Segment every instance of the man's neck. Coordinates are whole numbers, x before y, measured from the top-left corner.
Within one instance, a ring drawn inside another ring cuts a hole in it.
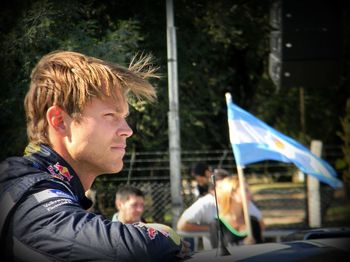
[[[79,178],[80,181],[85,191],[86,191],[91,188],[92,185],[94,181],[97,176],[94,172],[92,172],[84,167],[84,165],[78,164],[76,163],[78,162],[73,159],[72,159],[68,152],[63,148],[61,147],[53,146],[53,150],[54,150],[71,166]]]
[[[122,212],[119,212],[118,215],[118,221],[119,221],[125,224],[132,224],[136,222],[140,222],[138,221],[137,221],[125,218],[125,217]]]

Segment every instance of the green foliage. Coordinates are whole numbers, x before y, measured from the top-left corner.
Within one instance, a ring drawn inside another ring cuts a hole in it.
[[[341,127],[338,116],[342,115],[346,99],[350,97],[348,74],[348,69],[344,70],[343,80],[340,85],[322,89],[305,89],[305,112],[306,134],[301,133],[299,89],[295,88],[277,90],[270,80],[267,72],[270,30],[269,23],[269,12],[271,1],[252,0],[248,1],[213,1],[209,0],[199,1],[176,0],[174,5],[178,60],[179,108],[181,135],[181,146],[183,150],[197,150],[230,148],[229,144],[225,97],[225,92],[231,92],[234,102],[246,109],[283,133],[298,139],[305,135],[307,144],[311,139],[320,139],[326,144],[338,144],[342,142],[335,134]],[[134,2],[122,0],[117,1],[73,0],[15,0],[7,4],[0,12],[0,22],[1,34],[0,39],[1,55],[0,74],[1,146],[0,159],[10,155],[20,155],[26,142],[23,106],[23,98],[28,87],[30,71],[41,56],[56,49],[74,50],[126,65],[136,53],[152,53],[160,67],[161,80],[152,83],[158,88],[158,103],[153,105],[137,104],[131,110],[129,120],[135,134],[127,143],[137,151],[166,151],[168,147],[168,124],[167,115],[168,109],[167,66],[165,1],[145,0]],[[346,40],[349,33],[346,28]]]
[[[225,148],[229,147],[226,111],[226,106],[224,96],[226,92],[231,92],[236,102],[243,106],[250,105],[254,101],[252,95],[259,85],[266,57],[263,53],[268,51],[267,33],[268,27],[268,3],[262,4],[254,0],[246,3],[235,1],[181,1],[177,1],[174,9],[178,10],[176,18],[178,46],[179,52],[179,79],[181,132],[182,147],[187,150],[200,148],[204,149]]]
[[[133,55],[138,51],[138,44],[142,39],[139,30],[138,22],[131,19],[113,21],[107,16],[103,16],[104,5],[99,8],[93,7],[94,1],[60,1],[38,0],[36,1],[28,1],[24,4],[18,6],[22,10],[13,10],[17,6],[1,11],[7,14],[16,13],[20,15],[11,19],[10,15],[6,16],[6,22],[11,26],[2,34],[0,46],[5,52],[1,52],[1,87],[0,108],[2,116],[1,128],[2,132],[0,140],[2,147],[0,154],[0,159],[10,155],[21,155],[26,139],[25,123],[23,107],[23,99],[29,84],[30,72],[42,55],[57,49],[78,51],[98,57],[123,64],[128,63]],[[103,28],[100,24],[108,24],[108,28]]]
[[[342,175],[344,182],[348,185],[346,186],[350,187],[350,99],[348,99],[346,105],[346,115],[342,118],[340,120],[342,126],[342,130],[341,132],[337,132],[337,134],[341,139],[343,143],[342,147],[343,157],[344,158],[339,158],[336,163],[336,167],[342,171]]]

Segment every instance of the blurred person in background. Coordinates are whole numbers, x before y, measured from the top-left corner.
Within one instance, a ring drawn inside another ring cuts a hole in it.
[[[216,209],[214,193],[214,187],[212,182],[210,178],[208,179],[205,178],[206,183],[208,183],[208,192],[204,195],[200,197],[190,206],[182,213],[178,221],[177,226],[177,230],[181,231],[192,232],[209,232],[209,226],[211,222],[215,219],[216,215]],[[225,177],[229,176],[229,172],[224,169],[215,169],[213,173],[206,168],[209,168],[205,165],[198,165],[201,167],[200,170],[204,170],[204,172],[210,172],[210,176],[214,174],[218,183]],[[211,249],[210,238],[204,235],[203,240],[203,245],[204,249]],[[202,179],[202,176],[199,176],[199,179]]]
[[[209,180],[208,193],[198,199],[190,206],[186,209],[184,211],[180,217],[177,224],[177,231],[194,232],[209,232],[210,225],[217,217],[217,212],[215,198],[214,185],[211,180]],[[264,224],[262,214],[261,212],[252,201],[249,201],[248,207],[250,215],[255,217],[262,225]],[[215,175],[216,183],[217,188],[224,178],[231,176],[227,170],[218,168],[220,169],[214,169],[212,174]],[[204,249],[212,249],[210,238],[204,235],[203,240],[203,245]],[[251,195],[249,194],[248,198],[251,199]]]
[[[85,192],[85,196],[92,201],[92,206],[86,210],[93,213],[102,215],[102,214],[98,206],[97,194],[96,190],[90,188]]]
[[[118,212],[114,213],[113,218],[112,216],[112,221],[119,221],[125,224],[132,224],[138,222],[146,222],[142,216],[144,212],[145,201],[145,197],[143,192],[139,189],[129,185],[120,187],[117,191],[115,201],[115,206]]]
[[[191,174],[192,176],[195,180],[197,185],[196,190],[197,188],[196,196],[199,197],[206,195],[209,191],[210,178],[212,174],[211,168],[204,162],[198,162],[192,166]]]
[[[250,218],[252,230],[252,237],[248,237],[243,208],[243,201],[239,184],[238,176],[225,177],[219,184],[218,182],[216,189],[219,214],[219,218],[217,217],[210,224],[210,239],[212,247],[215,248],[218,246],[218,233],[220,229],[219,224],[220,223],[223,230],[223,238],[225,246],[230,245],[250,244],[255,243],[262,243],[262,232],[261,223],[254,214],[250,214]],[[248,187],[245,187],[248,204],[248,208],[251,198],[251,194]]]

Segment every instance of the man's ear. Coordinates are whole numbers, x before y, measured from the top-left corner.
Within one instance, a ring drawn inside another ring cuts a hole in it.
[[[118,200],[116,200],[115,203],[118,210],[120,210],[122,205],[122,201]]]
[[[61,133],[65,133],[67,130],[66,131],[66,126],[64,120],[65,111],[60,108],[61,107],[55,106],[51,106],[47,111],[46,115],[49,126],[50,126],[57,132]]]

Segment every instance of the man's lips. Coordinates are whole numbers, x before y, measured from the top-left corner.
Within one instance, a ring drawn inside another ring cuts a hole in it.
[[[115,145],[110,148],[113,150],[117,150],[125,152],[126,145]]]

